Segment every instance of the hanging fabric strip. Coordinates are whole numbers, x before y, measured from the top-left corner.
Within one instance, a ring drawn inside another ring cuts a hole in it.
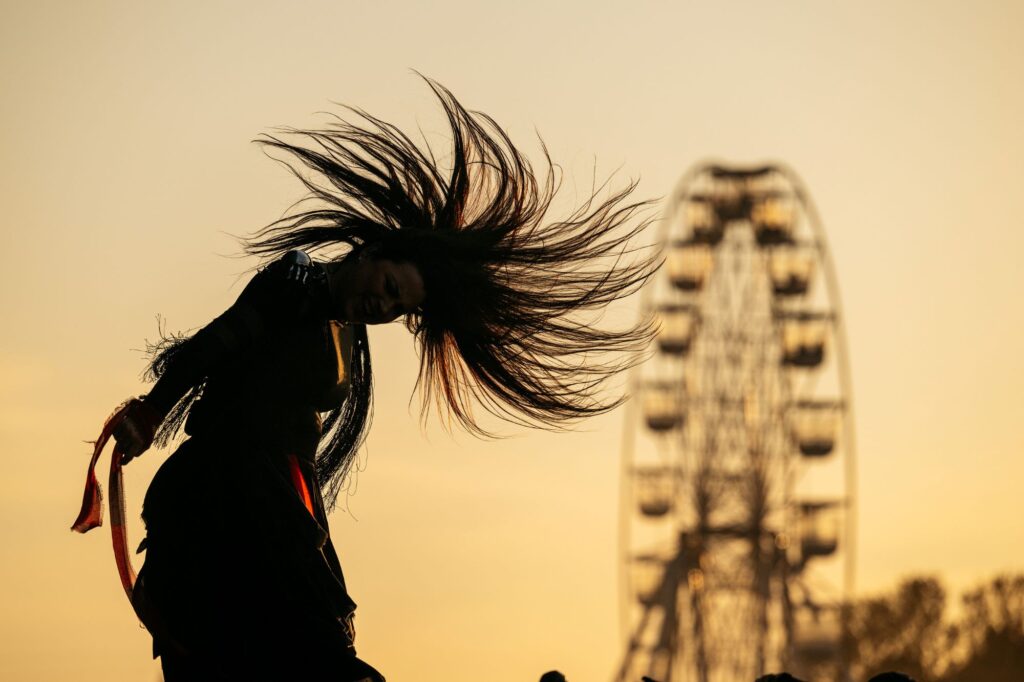
[[[119,575],[126,594],[131,602],[135,582],[136,574],[131,564],[127,543],[127,537],[125,521],[125,505],[121,467],[122,453],[116,445],[111,456],[111,464],[109,477],[112,543]],[[95,467],[100,456],[114,430],[123,420],[134,400],[133,398],[119,406],[104,424],[101,433],[95,442],[92,456],[88,469],[81,510],[71,529],[76,532],[84,533],[103,524],[102,492],[95,473]]]

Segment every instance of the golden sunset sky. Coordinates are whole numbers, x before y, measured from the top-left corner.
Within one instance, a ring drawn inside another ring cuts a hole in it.
[[[440,80],[468,106],[491,114],[538,161],[537,129],[567,173],[566,202],[589,189],[591,174],[640,177],[643,196],[665,196],[688,166],[709,156],[742,164],[783,159],[803,177],[822,212],[839,278],[850,345],[859,450],[858,593],[883,590],[908,573],[937,573],[956,592],[1003,570],[1024,570],[1023,230],[1024,200],[1024,3],[874,0],[858,2],[351,2],[3,2],[0,6],[0,573],[0,680],[156,680],[159,668],[119,586],[106,528],[84,537],[68,532],[79,503],[91,439],[116,403],[146,390],[140,379],[144,338],[155,339],[158,313],[172,330],[202,326],[235,300],[248,267],[233,239],[278,218],[301,194],[300,185],[249,140],[277,125],[314,126],[341,101],[426,135],[443,150],[445,126],[430,92],[410,69]],[[371,331],[377,379],[375,421],[355,493],[330,521],[358,612],[359,653],[392,680],[527,682],[556,667],[574,682],[609,679],[620,655],[617,584],[620,411],[583,424],[567,435],[510,430],[510,439],[490,443],[419,426],[417,401],[409,402],[417,363],[407,332],[393,325]],[[145,486],[167,452],[152,451],[127,470],[129,506],[136,517]]]

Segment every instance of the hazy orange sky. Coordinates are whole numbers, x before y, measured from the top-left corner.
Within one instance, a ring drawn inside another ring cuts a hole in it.
[[[275,220],[301,194],[299,185],[248,141],[275,125],[314,125],[335,101],[359,106],[443,144],[445,130],[430,92],[410,71],[412,67],[447,84],[466,105],[492,114],[536,158],[535,128],[584,191],[595,159],[599,172],[642,177],[641,193],[664,196],[688,166],[708,156],[743,163],[784,159],[805,179],[823,214],[841,286],[851,353],[859,443],[859,590],[881,590],[910,572],[938,573],[957,591],[1002,570],[1024,570],[1022,334],[1024,175],[1024,4],[1017,2],[431,2],[429,3],[5,2],[0,7],[0,260],[0,450],[4,455],[0,487],[0,678],[7,680],[154,680],[158,669],[118,584],[106,529],[82,538],[67,531],[79,503],[89,446],[106,414],[123,398],[141,392],[142,339],[155,337],[158,312],[173,330],[203,325],[237,297],[245,268],[232,238]],[[555,666],[575,682],[608,679],[620,654],[616,584],[620,412],[587,423],[571,434],[524,433],[497,444],[420,428],[411,394],[416,360],[407,333],[394,325],[371,332],[378,381],[376,418],[356,493],[331,524],[358,610],[359,652],[393,680],[532,680]],[[150,452],[128,471],[129,503],[136,512],[146,485],[166,453]]]

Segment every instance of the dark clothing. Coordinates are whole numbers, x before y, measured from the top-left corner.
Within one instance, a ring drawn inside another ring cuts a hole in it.
[[[232,308],[183,344],[146,400],[164,414],[188,391],[205,380],[201,398],[191,407],[184,429],[190,437],[163,464],[148,489],[142,510],[147,532],[147,557],[138,577],[146,598],[162,623],[153,630],[155,655],[161,655],[166,679],[308,679],[339,680],[384,679],[354,655],[353,603],[348,594],[339,561],[328,534],[328,523],[313,464],[321,432],[320,412],[337,406],[345,397],[349,348],[344,328],[327,317],[329,297],[322,267],[312,263],[300,281],[287,276],[289,271],[280,260],[255,276]],[[297,463],[311,498],[306,504],[289,468]]]

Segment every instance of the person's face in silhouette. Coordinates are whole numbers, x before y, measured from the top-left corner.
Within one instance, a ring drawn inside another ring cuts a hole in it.
[[[426,294],[423,278],[418,268],[412,263],[377,257],[370,252],[363,252],[338,264],[330,275],[336,313],[340,319],[350,322],[368,324],[381,324],[390,322],[419,308],[425,300]]]

